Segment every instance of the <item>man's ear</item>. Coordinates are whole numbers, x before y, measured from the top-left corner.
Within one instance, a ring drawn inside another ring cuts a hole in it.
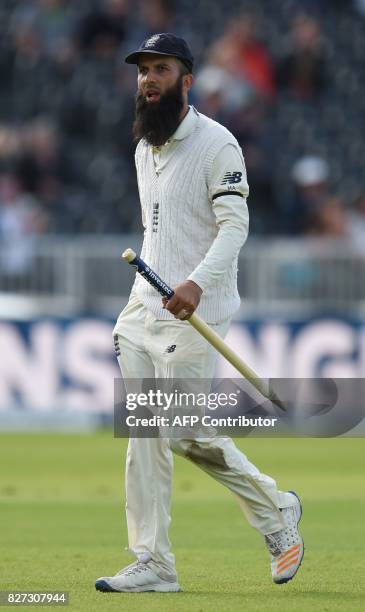
[[[188,92],[192,87],[194,80],[193,74],[183,75],[183,86],[185,91]]]

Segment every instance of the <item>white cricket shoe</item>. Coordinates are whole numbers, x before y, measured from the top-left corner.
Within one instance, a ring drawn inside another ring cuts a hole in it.
[[[302,513],[302,509],[300,501],[298,497],[293,491],[289,491],[296,499],[295,505],[281,509],[281,511],[287,524],[287,527],[275,533],[265,536],[266,545],[271,555],[271,570],[273,581],[277,584],[282,584],[288,582],[294,577],[300,566],[304,555],[304,542],[298,531],[298,524],[301,518]]]
[[[148,591],[163,592],[177,592],[181,590],[179,585],[176,579],[176,575],[171,575],[161,569],[161,575],[157,575],[154,569],[150,566],[149,562],[136,561],[118,572],[114,577],[102,577],[97,580],[95,584],[95,588],[100,591],[107,592],[144,592]]]

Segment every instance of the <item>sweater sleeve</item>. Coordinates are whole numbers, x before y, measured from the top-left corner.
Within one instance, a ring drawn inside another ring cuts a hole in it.
[[[213,283],[219,282],[228,269],[230,269],[241,248],[247,239],[249,222],[249,217],[246,199],[249,191],[244,160],[240,148],[232,142],[224,146],[218,153],[213,163],[208,186],[210,199],[218,228],[218,233],[211,245],[204,258],[188,278],[200,286],[203,291]]]

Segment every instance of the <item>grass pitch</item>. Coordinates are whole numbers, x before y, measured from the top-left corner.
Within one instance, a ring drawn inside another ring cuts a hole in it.
[[[301,527],[306,547],[304,562],[295,579],[286,585],[274,585],[271,581],[268,556],[261,537],[248,526],[232,495],[189,462],[175,457],[173,520],[170,532],[183,592],[175,594],[105,594],[94,591],[94,579],[100,576],[112,574],[133,560],[126,550],[127,538],[124,519],[123,476],[126,441],[114,439],[110,431],[89,435],[0,435],[0,489],[1,521],[0,590],[31,591],[68,590],[70,594],[69,610],[108,612],[112,610],[178,612],[239,611],[365,611],[365,441],[361,439],[266,439],[239,440],[238,445],[262,471],[275,477],[281,489],[294,488],[301,496],[304,510]]]

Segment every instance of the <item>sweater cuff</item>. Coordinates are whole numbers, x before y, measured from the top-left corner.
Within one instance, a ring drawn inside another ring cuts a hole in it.
[[[191,273],[187,278],[187,280],[191,280],[192,281],[199,286],[202,291],[204,292],[207,287],[211,284],[211,279],[209,278],[209,274],[205,272],[198,267],[198,268]]]

